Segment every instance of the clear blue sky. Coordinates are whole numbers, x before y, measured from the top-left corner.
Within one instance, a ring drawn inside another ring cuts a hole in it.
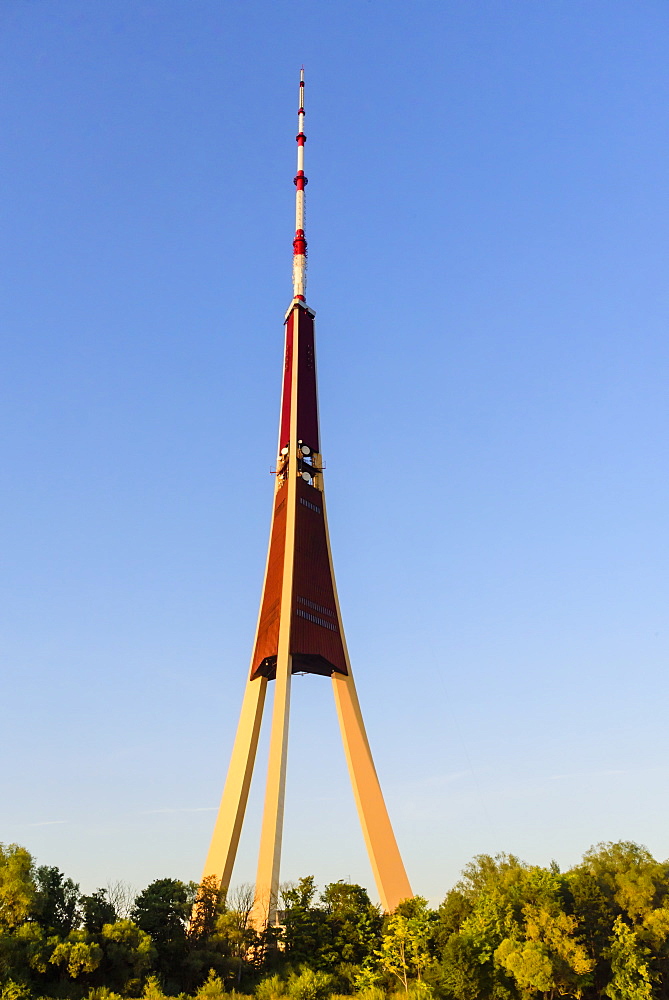
[[[2,768],[0,841],[18,841],[89,888],[120,878],[141,887],[156,877],[199,878],[222,788],[252,644],[268,535],[285,309],[289,303],[297,79],[301,62],[307,73],[309,301],[317,311],[323,435],[335,563],[351,653],[378,768],[414,889],[438,901],[474,853],[508,850],[531,862],[573,864],[593,842],[627,837],[669,856],[667,413],[669,5],[663,0],[467,0],[303,3],[208,0],[3,0],[0,9],[2,251],[1,480]],[[372,882],[340,748],[329,682],[308,676],[295,681],[282,877]],[[256,781],[236,872],[239,881],[254,878],[262,782]]]

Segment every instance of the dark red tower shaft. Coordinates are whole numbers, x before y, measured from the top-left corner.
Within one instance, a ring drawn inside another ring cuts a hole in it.
[[[270,547],[257,636],[252,662],[252,676],[264,675],[271,679],[275,676],[286,547],[288,454],[293,411],[296,406],[297,449],[297,478],[290,649],[293,672],[307,672],[329,676],[334,671],[347,673],[346,661],[337,613],[332,567],[325,521],[322,489],[318,486],[321,474],[314,329],[314,313],[300,302],[295,302],[286,319],[285,353],[279,441],[279,468],[276,474],[284,479],[275,494]]]

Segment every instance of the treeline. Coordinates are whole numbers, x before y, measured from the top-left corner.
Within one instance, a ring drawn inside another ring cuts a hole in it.
[[[253,997],[257,1000],[317,1000],[354,995],[359,1000],[432,1000],[529,1000],[534,997],[624,1000],[669,1000],[669,863],[656,861],[645,848],[626,841],[593,847],[571,871],[531,866],[510,855],[478,856],[436,910],[420,897],[404,901],[393,914],[383,916],[362,887],[337,881],[319,893],[311,876],[283,888],[281,926],[258,934],[250,924],[253,891],[246,886],[220,899],[214,886],[161,878],[133,897],[121,884],[86,895],[56,867],[36,866],[27,850],[16,845],[0,848],[0,1000],[83,1000],[117,1000],[122,997],[142,997],[146,1000],[194,996],[199,1000]]]

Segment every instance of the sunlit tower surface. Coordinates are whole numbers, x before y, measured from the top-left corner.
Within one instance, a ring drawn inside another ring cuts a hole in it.
[[[311,673],[331,678],[343,744],[361,825],[381,903],[389,911],[412,893],[387,812],[365,730],[348,655],[335,582],[326,513],[317,395],[314,312],[306,303],[307,245],[304,228],[305,191],[304,74],[301,70],[298,114],[295,236],[293,242],[293,298],[285,317],[285,348],[273,514],[265,576],[251,663],[230,763],[203,877],[214,876],[222,891],[229,887],[251,782],[268,682],[275,681],[267,777],[252,921],[258,929],[272,920],[277,905],[287,759],[291,681],[292,673]]]

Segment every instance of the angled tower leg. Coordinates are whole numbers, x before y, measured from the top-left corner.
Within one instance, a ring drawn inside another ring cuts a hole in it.
[[[360,821],[382,906],[388,912],[393,911],[401,900],[413,895],[398,848],[377,775],[363,721],[353,677],[349,669],[348,675],[333,672],[332,679],[336,706],[344,748]]]
[[[267,778],[253,910],[250,921],[260,931],[270,923],[277,907],[285,793],[292,667],[291,642],[296,520],[298,461],[297,432],[298,364],[294,364],[288,372],[291,407],[289,424],[290,438],[288,446],[287,475],[285,483],[279,490],[285,491],[285,527],[274,698]],[[293,350],[299,351],[299,332],[297,323],[294,332]]]
[[[265,676],[247,680],[236,736],[226,780],[212,839],[202,878],[215,875],[222,891],[228,890],[243,822],[257,749],[267,685]]]
[[[277,906],[279,887],[279,875],[282,840],[289,724],[292,656],[278,654],[267,779],[255,891],[254,904],[250,921],[260,931],[272,920]]]

